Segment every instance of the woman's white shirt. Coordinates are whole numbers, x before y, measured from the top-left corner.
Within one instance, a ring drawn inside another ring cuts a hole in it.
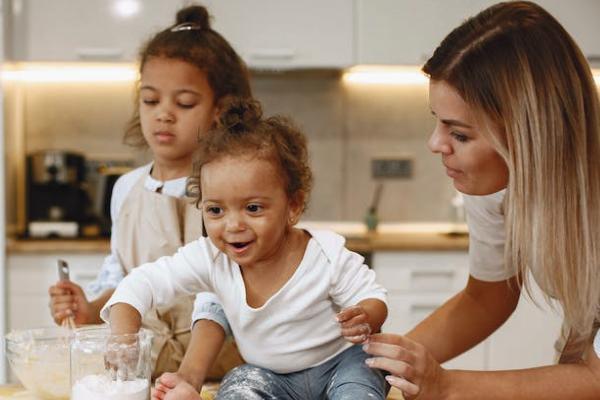
[[[506,188],[498,192],[483,196],[463,195],[469,234],[469,266],[471,276],[479,280],[492,282],[505,280],[516,275],[516,270],[507,266],[505,259],[504,252],[506,239],[505,234],[505,224],[504,201]]]

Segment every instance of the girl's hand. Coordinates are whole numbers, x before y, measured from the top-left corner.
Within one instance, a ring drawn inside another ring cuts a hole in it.
[[[338,313],[336,317],[341,326],[341,332],[345,339],[352,343],[362,343],[368,338],[371,333],[371,327],[369,323],[369,317],[368,315],[362,306],[356,305],[344,309]]]
[[[176,373],[164,373],[155,381],[155,386],[152,390],[152,400],[199,400],[200,396],[196,390],[196,389]]]
[[[376,357],[365,360],[370,367],[388,371],[391,375],[386,376],[386,380],[393,386],[401,390],[407,400],[436,400],[444,398],[445,388],[445,376],[446,372],[432,356],[424,346],[403,336],[390,334],[376,334],[371,336],[364,346],[364,351]]]
[[[81,287],[70,281],[59,281],[49,288],[48,292],[50,296],[50,301],[49,305],[52,317],[58,325],[67,317],[72,315],[77,326],[93,322],[93,308],[87,299]]]

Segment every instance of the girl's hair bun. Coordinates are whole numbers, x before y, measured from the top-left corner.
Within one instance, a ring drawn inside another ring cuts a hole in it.
[[[178,11],[176,15],[176,25],[187,23],[191,24],[196,25],[201,29],[211,29],[210,22],[210,17],[208,11],[205,7],[196,5],[186,7]]]
[[[251,98],[245,98],[231,97],[226,99],[223,103],[220,114],[218,124],[220,128],[228,132],[235,133],[240,133],[252,130],[259,122],[262,116],[262,110],[259,102]]]

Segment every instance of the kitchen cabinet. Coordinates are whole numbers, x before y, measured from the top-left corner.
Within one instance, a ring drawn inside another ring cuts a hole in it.
[[[48,253],[24,254],[8,254],[6,271],[8,308],[8,330],[50,326],[54,325],[48,308],[49,301],[48,288],[57,281],[58,277],[56,259],[64,259],[69,263],[71,280],[85,288],[87,284],[95,279],[107,253]]]
[[[357,47],[357,64],[378,64],[421,65],[428,59],[444,37],[464,20],[496,2],[491,0],[357,0],[357,23],[356,27]],[[600,11],[600,3],[596,0],[575,0],[567,2],[560,0],[537,0],[536,2],[545,8],[559,20],[575,39],[593,65],[600,65],[600,26],[596,21]]]
[[[419,1],[409,0],[357,0],[357,64],[421,65],[430,57],[437,46],[448,33],[468,16],[496,2],[492,0],[424,0]]]
[[[149,0],[142,1],[128,0],[87,0],[83,2],[66,0],[11,0],[10,4],[8,57],[12,60],[25,61],[131,61],[136,59],[139,47],[154,32],[173,22],[175,13],[181,1],[171,1]]]
[[[231,0],[225,1],[212,0],[203,2],[215,16],[214,28],[225,36],[251,67],[258,68],[341,68],[351,66],[354,61],[354,7],[353,0],[305,0],[301,1],[287,0]]]
[[[136,59],[139,47],[151,34],[173,22],[176,11],[187,2],[183,0],[172,1],[156,0],[89,0],[85,2],[74,2],[67,0],[12,0],[11,47],[9,53],[14,60],[33,61],[132,61]],[[336,68],[350,66],[354,60],[354,2],[346,0],[306,0],[301,2],[290,0],[231,0],[225,1],[210,0],[202,2],[213,16],[213,27],[227,39],[246,61],[250,67],[272,69],[301,68]],[[129,15],[120,14],[116,11],[120,4],[139,5],[140,13]]]
[[[380,251],[373,254],[373,267],[377,275],[377,279],[388,291],[389,316],[382,331],[404,334],[462,289],[466,284],[468,277],[468,251]],[[445,364],[447,368],[486,370],[521,368],[551,364],[554,358],[553,345],[560,329],[561,317],[541,300],[540,290],[534,285],[533,292],[538,302],[539,307],[523,294],[518,306],[511,318],[499,329],[488,338],[474,348]],[[443,337],[444,332],[438,334]]]
[[[385,252],[375,252],[373,256],[373,267],[377,275],[377,279],[388,291],[388,318],[382,329],[383,331],[404,334],[430,314],[464,287],[468,277],[468,256],[466,251],[442,251],[438,252],[430,251],[409,252],[399,251],[387,251]],[[445,367],[452,368],[482,370],[487,368],[487,356],[489,345],[489,341],[485,341],[469,351],[445,364]]]

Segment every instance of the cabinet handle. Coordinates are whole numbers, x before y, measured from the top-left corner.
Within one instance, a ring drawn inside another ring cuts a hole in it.
[[[451,270],[412,270],[410,276],[410,282],[411,290],[426,291],[433,291],[446,290],[451,287],[455,277],[455,271]]]
[[[250,52],[250,56],[252,59],[263,60],[292,60],[295,56],[295,51],[292,49],[280,48],[278,49],[275,48],[271,49],[257,49]]]
[[[117,48],[99,48],[91,47],[89,48],[77,48],[76,53],[79,59],[84,60],[108,60],[121,59],[123,56],[123,49]]]

